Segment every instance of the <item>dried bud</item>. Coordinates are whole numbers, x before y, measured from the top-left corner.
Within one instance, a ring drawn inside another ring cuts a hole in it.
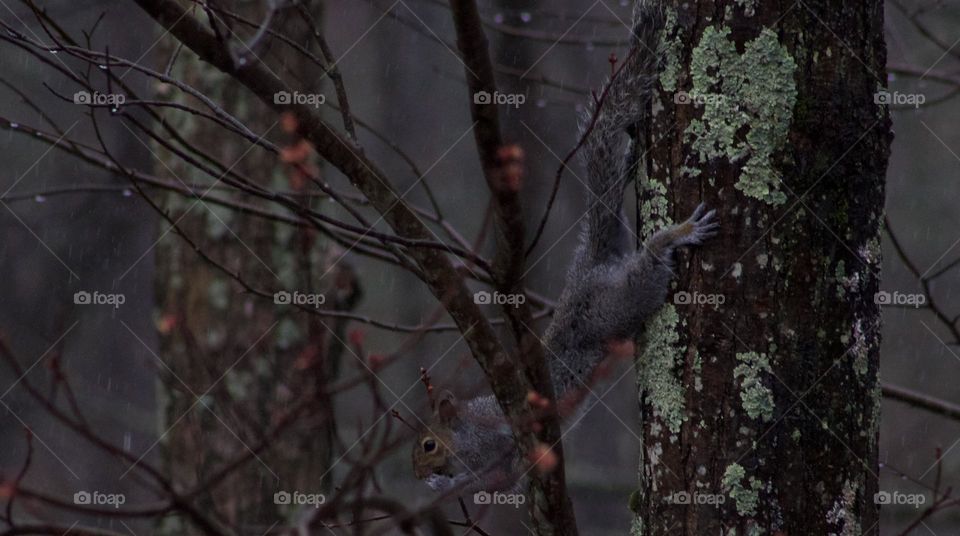
[[[178,318],[176,314],[168,313],[162,316],[157,323],[157,329],[159,333],[165,335],[171,332],[178,323]]]
[[[283,131],[288,134],[292,134],[296,133],[299,126],[299,122],[295,114],[292,112],[286,111],[281,116],[281,127]]]
[[[520,190],[525,171],[524,164],[525,158],[525,154],[522,148],[518,144],[501,146],[497,152],[497,159],[500,167],[499,172],[499,182],[498,187],[505,191],[516,192]]]
[[[299,370],[309,370],[320,364],[322,357],[322,351],[318,344],[312,343],[306,345],[299,353],[293,364],[294,369]]]
[[[511,145],[506,145],[499,148],[497,152],[497,158],[503,165],[512,161],[518,161],[522,162],[525,158],[525,154],[522,148],[519,145],[513,144]]]
[[[359,329],[356,329],[349,332],[348,336],[350,343],[354,346],[358,347],[362,347],[364,343],[364,339],[365,335],[363,331]]]
[[[383,367],[386,361],[386,357],[382,354],[372,354],[368,356],[368,361],[371,369],[375,371]]]
[[[529,456],[531,464],[542,474],[547,474],[555,469],[559,461],[558,457],[554,451],[547,444],[540,443],[534,447]]]
[[[546,409],[550,407],[550,400],[535,391],[532,390],[527,393],[527,402],[533,407],[540,409]]]

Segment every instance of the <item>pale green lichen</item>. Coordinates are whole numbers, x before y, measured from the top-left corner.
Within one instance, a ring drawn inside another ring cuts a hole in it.
[[[787,197],[780,189],[780,176],[773,163],[773,155],[784,145],[789,129],[797,96],[794,78],[796,63],[785,47],[781,46],[775,32],[765,28],[757,38],[745,44],[742,56],[737,51],[736,45],[729,37],[730,29],[708,27],[693,51],[691,61],[692,96],[703,106],[702,117],[691,122],[685,136],[701,160],[724,158],[731,162],[742,162],[741,176],[735,186],[746,195],[776,205],[784,203]]]
[[[683,43],[676,31],[677,27],[677,17],[676,10],[667,10],[661,41],[661,56],[663,59],[664,65],[659,77],[660,83],[664,90],[671,93],[677,90],[681,69],[681,53],[683,49]]]
[[[743,481],[746,475],[744,468],[737,463],[727,466],[721,482],[728,494],[735,502],[739,514],[744,517],[753,516],[756,512],[757,507],[759,503],[759,491],[762,487],[762,482],[751,476],[747,481],[746,486]]]
[[[852,282],[849,279],[846,274],[844,260],[839,260],[835,268],[836,294],[838,299],[842,300],[846,299],[848,287]]]
[[[662,225],[668,225],[672,223],[669,213],[669,203],[667,197],[667,185],[659,181],[652,180],[643,173],[638,179],[639,193],[641,200],[639,208],[642,219],[640,227],[641,236],[646,237],[652,236],[655,231]]]
[[[683,362],[683,356],[679,343],[679,332],[680,318],[674,305],[668,304],[650,320],[645,336],[645,344],[641,360],[643,364],[638,371],[638,383],[652,405],[673,434],[678,434],[684,420],[685,399],[685,390],[676,372],[677,366]]]
[[[743,409],[751,419],[761,418],[764,422],[769,421],[773,418],[775,406],[772,391],[762,382],[761,375],[771,373],[771,366],[766,355],[753,352],[739,353],[735,356],[740,363],[733,371],[735,380],[741,378],[741,386],[740,395]]]

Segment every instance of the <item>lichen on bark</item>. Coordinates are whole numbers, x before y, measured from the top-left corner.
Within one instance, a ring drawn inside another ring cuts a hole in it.
[[[742,163],[741,175],[734,187],[749,196],[774,205],[784,204],[787,196],[780,190],[781,176],[774,163],[774,155],[786,142],[797,97],[794,75],[797,65],[774,31],[764,28],[757,38],[744,44],[744,54],[738,54],[736,45],[730,38],[730,28],[707,27],[692,54],[689,72],[692,80],[691,101],[703,107],[702,116],[690,122],[684,136],[702,162],[725,157],[730,163]]]
[[[638,382],[653,407],[665,423],[672,434],[678,434],[685,419],[684,408],[685,389],[676,373],[676,367],[683,362],[683,353],[679,343],[680,338],[678,330],[680,318],[674,305],[668,304],[651,319],[644,337],[644,346],[641,360],[642,364],[638,371]]]
[[[753,352],[737,353],[738,366],[734,370],[734,379],[740,381],[740,396],[743,409],[751,419],[761,418],[764,422],[770,421],[773,417],[775,406],[773,395],[769,387],[763,383],[762,376],[771,373],[770,361],[766,355]]]
[[[759,491],[763,484],[753,476],[749,477],[745,484],[746,473],[745,469],[737,463],[731,463],[726,469],[722,479],[722,485],[736,505],[737,511],[741,516],[748,517],[755,515],[759,501]]]

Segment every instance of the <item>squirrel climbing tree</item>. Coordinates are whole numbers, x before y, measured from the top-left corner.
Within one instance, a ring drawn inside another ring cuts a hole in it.
[[[878,380],[880,310],[873,297],[879,289],[880,245],[886,167],[891,139],[888,111],[874,99],[886,82],[882,2],[807,1],[796,3],[700,0],[667,2],[659,101],[648,131],[644,172],[638,176],[640,236],[680,216],[692,198],[721,208],[725,231],[696,262],[679,262],[677,283],[665,309],[651,321],[637,358],[643,446],[639,466],[639,487],[632,499],[636,534],[877,534],[877,445],[880,399]],[[708,493],[716,500],[694,500]]]

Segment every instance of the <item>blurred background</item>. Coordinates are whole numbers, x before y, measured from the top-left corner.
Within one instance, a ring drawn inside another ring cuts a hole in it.
[[[464,397],[485,390],[483,375],[454,331],[415,338],[363,324],[336,323],[329,335],[319,336],[316,322],[238,291],[229,279],[205,265],[123,178],[107,173],[22,132],[23,124],[98,146],[86,109],[56,97],[75,93],[77,86],[34,57],[4,41],[0,61],[0,274],[0,328],[36,387],[47,390],[58,373],[66,374],[92,428],[131,454],[168,471],[186,486],[201,482],[215,464],[247,452],[313,367],[319,345],[327,352],[320,375],[346,377],[363,370],[362,360],[404,349],[402,358],[382,375],[388,405],[404,416],[428,414],[426,393],[419,381],[419,367],[429,367],[433,383]],[[467,93],[445,2],[429,0],[327,0],[316,11],[349,92],[354,114],[417,163],[417,174],[395,150],[364,128],[359,132],[368,154],[418,206],[432,205],[419,173],[443,205],[448,223],[471,242],[483,230],[488,194],[472,142]],[[905,251],[923,274],[937,271],[960,257],[960,99],[960,2],[930,2],[922,26],[947,47],[937,46],[896,4],[887,5],[890,89],[925,96],[925,106],[894,106],[895,139],[887,189],[887,215]],[[609,70],[609,55],[624,50],[629,1],[601,0],[585,11],[583,2],[481,1],[503,92],[525,95],[523,106],[501,108],[505,137],[526,151],[529,226],[538,221],[560,160],[576,141],[576,123],[589,89],[598,87]],[[329,295],[346,290],[352,312],[406,325],[431,322],[437,302],[413,277],[319,236],[309,236],[270,222],[244,220],[219,207],[156,193],[213,254],[231,268],[249,271],[272,288],[313,288]],[[583,534],[623,534],[632,517],[626,502],[636,483],[638,450],[636,385],[625,363],[565,442],[569,485]],[[228,488],[211,497],[230,517],[267,531],[278,510],[258,500],[276,488],[324,491],[344,479],[356,444],[375,423],[367,390],[356,387],[326,402],[337,424],[307,421],[297,430],[297,443],[253,460]],[[133,472],[53,421],[29,396],[15,373],[0,367],[0,473],[7,478],[19,471],[27,451],[26,427],[33,431],[30,485],[64,498],[85,490],[125,494],[128,504],[150,503],[151,497]],[[190,81],[276,144],[294,146],[276,117],[175,44],[131,2],[44,1],[47,14],[77,38],[97,25],[88,45],[163,71],[172,55],[180,55],[170,74]],[[881,488],[912,492],[910,476],[931,485],[939,472],[945,487],[960,482],[960,423],[893,401],[884,402],[880,442]],[[927,308],[884,309],[881,379],[960,405],[960,347],[948,345],[951,335]],[[568,174],[527,281],[532,289],[551,300],[559,295],[584,206],[584,186]],[[122,165],[198,184],[202,175],[172,160],[161,143],[102,115],[99,134]],[[219,139],[215,129],[187,117],[175,124],[226,163],[272,187],[296,189],[296,177],[248,143]],[[408,442],[378,466],[378,484],[386,494],[416,505],[429,503],[433,494],[411,474]],[[123,533],[179,533],[176,519],[165,525],[22,507],[24,516],[101,526]],[[884,286],[889,292],[920,293],[918,282],[887,240],[884,244]],[[0,0],[0,20],[37,41],[50,41],[31,10],[21,3]],[[960,313],[957,269],[933,281],[930,291],[945,310]],[[897,534],[919,516],[910,504],[882,508],[882,533]],[[503,507],[486,521],[492,534],[513,533],[526,511]],[[952,534],[960,524],[960,513],[948,510],[923,522],[932,534]],[[257,52],[288,70],[277,75],[294,80],[305,66],[274,47]],[[171,89],[132,72],[123,80],[145,97],[170,95]],[[75,303],[77,292],[123,295],[120,306]],[[317,160],[320,175],[343,192],[351,189],[342,176]],[[47,62],[66,69],[87,69],[81,62],[48,53]],[[256,3],[237,2],[236,12],[259,21]],[[301,78],[298,82],[334,95],[330,83]],[[132,117],[150,122],[144,110],[130,109]],[[60,392],[57,404],[71,404],[69,394]],[[329,215],[344,214],[330,203]]]

